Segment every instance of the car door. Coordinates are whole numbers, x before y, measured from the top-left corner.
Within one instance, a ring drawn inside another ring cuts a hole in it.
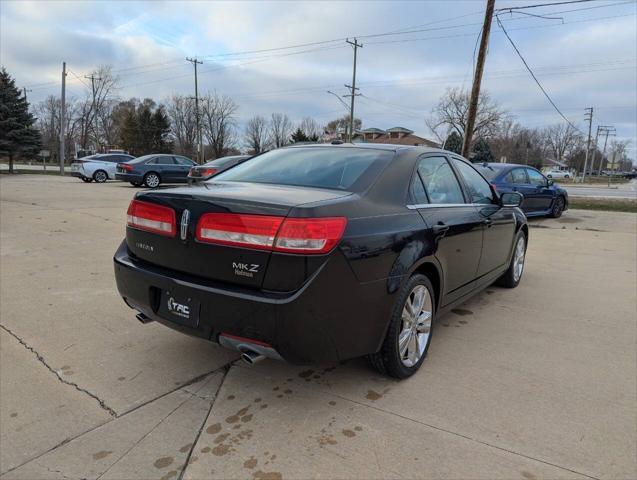
[[[174,159],[177,164],[178,168],[178,175],[176,180],[185,182],[187,178],[188,174],[190,170],[195,164],[194,162],[190,160],[185,158],[186,157],[175,156]]]
[[[160,170],[160,174],[163,181],[168,182],[172,182],[179,181],[180,177],[180,168],[178,164],[175,160],[173,156],[169,155],[162,155],[157,157],[157,165]]]
[[[529,187],[526,192],[523,192],[525,199],[528,197],[532,206],[532,212],[540,212],[548,210],[551,206],[553,199],[553,191],[549,188],[548,181],[540,172],[530,167],[526,167],[526,172],[529,179]]]
[[[432,154],[421,157],[418,161],[415,180],[422,182],[422,189],[425,193],[426,202],[417,204],[410,208],[417,208],[431,233],[431,238],[435,245],[435,256],[442,268],[443,281],[442,306],[449,304],[472,290],[478,269],[482,246],[482,223],[484,219],[472,205],[467,203],[463,190],[455,172],[446,156]]]
[[[531,194],[534,187],[529,184],[529,180],[526,171],[526,167],[517,167],[509,171],[504,177],[502,181],[502,184],[498,183],[498,189],[499,193],[505,193],[516,192],[520,193],[525,197],[520,208],[526,212],[531,212],[533,209],[533,202],[534,200],[531,196],[528,200],[526,194]]]
[[[465,161],[454,157],[453,162],[463,182],[471,203],[483,219],[483,230],[482,253],[480,259],[477,276],[479,278],[498,270],[507,263],[515,231],[516,221],[512,208],[502,208],[488,181],[472,166]]]

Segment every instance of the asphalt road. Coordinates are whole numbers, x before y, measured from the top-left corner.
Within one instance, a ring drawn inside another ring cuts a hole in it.
[[[603,198],[632,199],[637,199],[637,179],[633,179],[629,183],[617,185],[612,185],[610,189],[607,186],[603,185],[596,186],[560,185],[567,190],[569,196],[576,197]]]
[[[267,360],[251,368],[236,362],[236,355],[207,342],[184,336],[157,324],[140,325],[116,293],[111,257],[123,236],[126,206],[136,189],[120,183],[86,184],[75,179],[32,175],[0,176],[0,475],[1,479],[162,479],[245,478],[257,480],[303,478],[521,478],[637,478],[637,374],[635,309],[637,236],[635,214],[568,211],[561,220],[533,220],[525,276],[515,291],[492,287],[438,321],[427,360],[419,374],[401,383],[378,375],[360,359],[340,365],[299,367]]]

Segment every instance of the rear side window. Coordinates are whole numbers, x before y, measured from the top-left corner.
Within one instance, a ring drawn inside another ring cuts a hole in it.
[[[460,174],[464,181],[466,187],[470,196],[470,202],[477,204],[493,204],[493,195],[489,183],[471,166],[463,161],[455,159],[453,161]]]
[[[193,166],[195,165],[193,161],[190,160],[183,157],[174,157],[175,161],[176,159],[177,164],[187,166]]]
[[[418,172],[424,184],[425,189],[432,204],[463,204],[465,202],[460,185],[450,165],[445,157],[427,157],[420,161],[418,167]]]
[[[213,181],[231,181],[278,184],[355,191],[365,190],[378,175],[382,169],[395,156],[393,151],[360,148],[340,147],[294,147],[270,151],[232,168],[216,176]]]

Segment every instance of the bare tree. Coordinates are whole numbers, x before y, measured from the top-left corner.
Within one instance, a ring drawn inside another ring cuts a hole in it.
[[[468,91],[458,88],[453,88],[447,90],[433,109],[430,117],[425,120],[428,127],[441,143],[450,131],[456,131],[463,139],[465,133],[470,96]],[[491,137],[497,133],[501,123],[507,116],[506,111],[501,108],[498,103],[491,99],[487,92],[482,92],[479,99],[476,119],[472,135],[474,139]]]
[[[270,131],[270,138],[274,148],[279,148],[289,143],[290,137],[293,131],[293,126],[288,116],[282,113],[272,113],[269,127]]]
[[[86,97],[80,109],[80,134],[79,143],[85,150],[91,142],[97,147],[103,143],[103,134],[100,130],[98,119],[102,113],[108,106],[116,94],[118,79],[112,72],[112,67],[109,65],[103,65],[91,72],[89,76],[93,76],[94,80],[92,83],[87,83],[86,90]]]
[[[542,130],[542,136],[548,153],[556,160],[560,161],[581,146],[583,140],[582,136],[574,127],[567,123],[562,123],[549,126]]]
[[[215,92],[206,95],[200,99],[201,104],[202,126],[203,132],[210,146],[212,147],[214,158],[218,158],[227,154],[227,151],[235,146],[237,138],[236,131],[235,115],[238,109],[238,105],[230,97],[225,95],[221,96]]]
[[[180,95],[174,95],[166,102],[166,111],[171,122],[172,131],[175,152],[190,157],[194,157],[196,150],[197,135],[196,124],[196,115],[194,99]]]
[[[247,148],[248,148],[255,154],[261,153],[269,148],[270,142],[267,121],[264,117],[258,115],[251,118],[246,124],[244,132],[244,142]]]
[[[299,126],[299,127],[306,137],[312,141],[317,141],[323,133],[323,128],[311,117],[304,117]]]
[[[59,153],[60,113],[61,101],[59,97],[53,96],[49,96],[43,101],[36,105],[34,109],[37,117],[37,126],[41,133],[43,146],[51,152],[51,160],[55,162]],[[78,102],[72,97],[67,99],[66,105],[65,126],[65,158],[73,158],[75,144],[78,140],[79,120],[80,114]]]

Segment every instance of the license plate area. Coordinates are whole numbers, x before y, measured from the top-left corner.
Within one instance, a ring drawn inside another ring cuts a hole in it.
[[[159,304],[156,313],[163,318],[178,324],[194,328],[198,326],[200,306],[200,302],[185,292],[173,289],[168,290],[161,290]]]

